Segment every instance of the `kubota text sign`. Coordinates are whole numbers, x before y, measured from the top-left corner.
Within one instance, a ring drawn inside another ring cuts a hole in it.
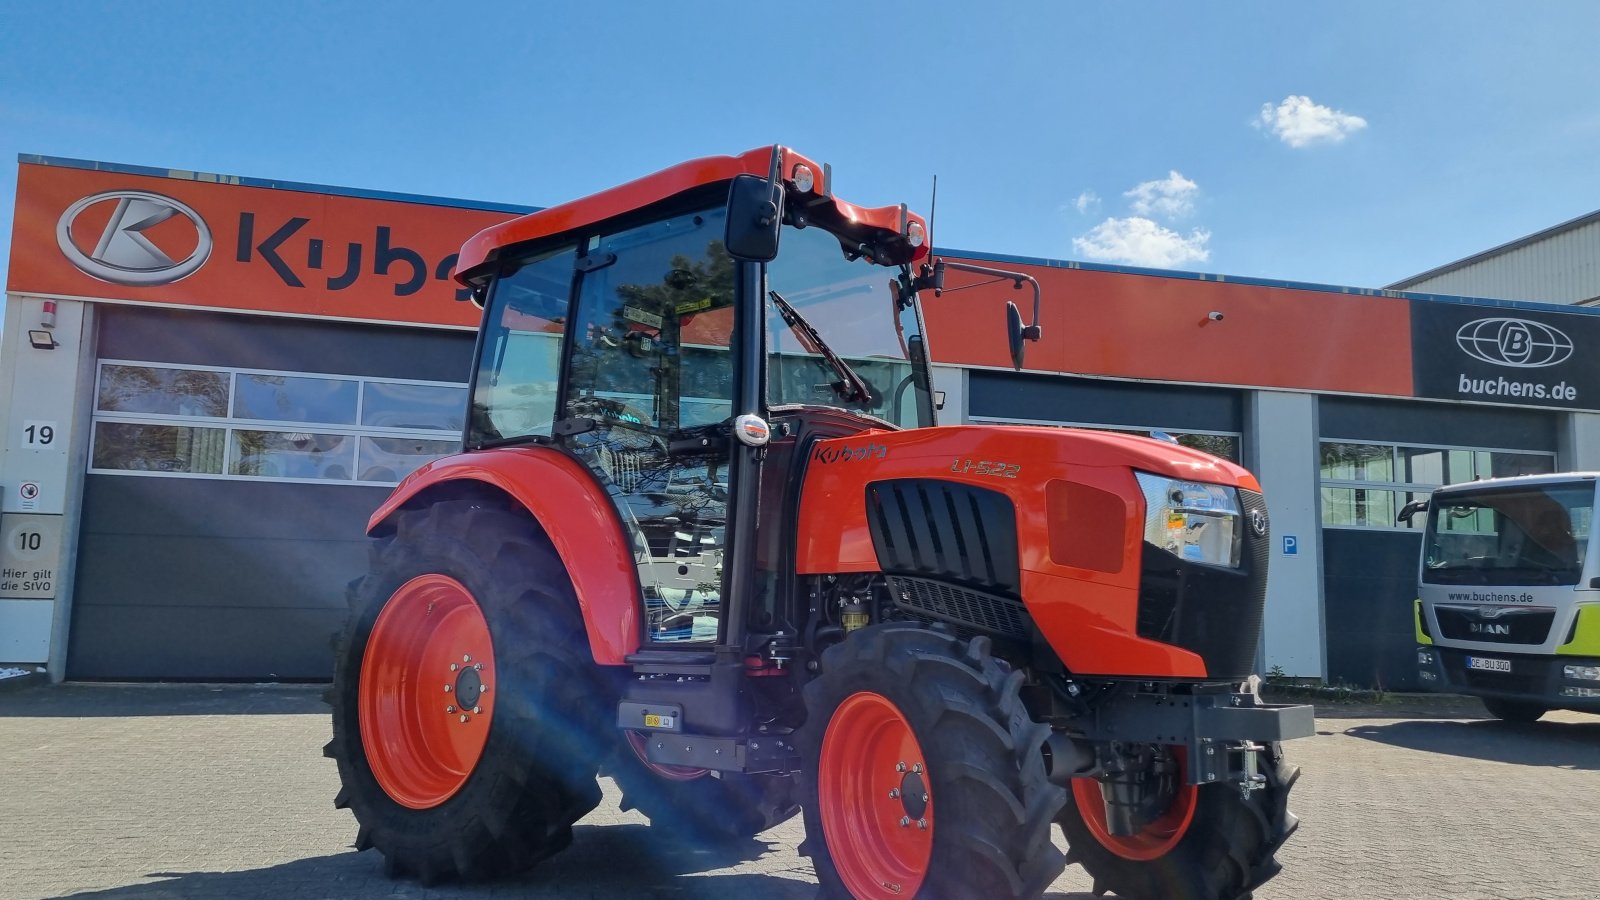
[[[512,217],[511,213],[195,180],[23,163],[19,175],[8,292],[345,319],[475,328],[480,315],[450,277],[461,244],[480,229]]]

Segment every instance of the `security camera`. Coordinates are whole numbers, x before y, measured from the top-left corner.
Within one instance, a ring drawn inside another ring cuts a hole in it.
[[[1224,314],[1219,311],[1210,311],[1207,317],[1210,321],[1222,321],[1224,318]]]

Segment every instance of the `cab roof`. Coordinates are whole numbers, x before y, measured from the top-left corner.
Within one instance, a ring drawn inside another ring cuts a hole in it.
[[[891,262],[909,262],[926,257],[931,246],[931,235],[915,248],[904,237],[912,220],[926,229],[928,223],[902,206],[860,207],[831,196],[831,170],[783,146],[766,146],[734,156],[712,156],[688,161],[609,189],[519,217],[484,229],[464,243],[456,265],[456,280],[469,285],[482,283],[503,248],[545,237],[575,232],[701,187],[729,181],[742,173],[765,177],[771,173],[775,154],[792,199],[804,199],[807,218],[844,236],[889,246],[895,257]],[[793,178],[799,166],[809,167],[813,176],[813,192],[797,196]]]
[[[1436,489],[1434,493],[1450,493],[1483,489],[1510,488],[1522,486],[1543,486],[1595,482],[1600,479],[1600,471],[1581,471],[1559,473],[1513,476],[1485,479],[1442,486]]]

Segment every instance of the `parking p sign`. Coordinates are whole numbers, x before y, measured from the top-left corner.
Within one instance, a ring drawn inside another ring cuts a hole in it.
[[[1293,556],[1298,554],[1298,540],[1297,536],[1291,535],[1284,535],[1282,538],[1282,554],[1288,556]]]

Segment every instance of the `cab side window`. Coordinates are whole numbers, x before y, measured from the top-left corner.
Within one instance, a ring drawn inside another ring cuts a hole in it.
[[[735,263],[721,246],[724,212],[718,210],[675,217],[593,240],[587,251],[592,267],[583,276],[567,397],[567,415],[652,431],[669,431],[725,419],[731,409],[731,360],[728,343],[732,323]]]
[[[525,259],[496,281],[484,326],[483,353],[471,408],[471,443],[529,436],[550,436],[556,410],[562,340],[568,324],[571,288],[577,248],[569,246]]]

